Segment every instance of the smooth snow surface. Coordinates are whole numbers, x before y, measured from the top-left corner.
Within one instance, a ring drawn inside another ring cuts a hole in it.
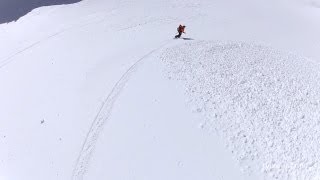
[[[178,46],[173,48],[168,48],[161,57],[162,61],[167,64],[169,77],[179,80],[184,82],[186,91],[189,96],[189,102],[194,111],[202,114],[205,118],[202,127],[213,130],[222,136],[226,141],[227,145],[242,167],[243,171],[249,172],[262,172],[266,178],[277,179],[320,179],[320,146],[319,142],[320,136],[320,69],[319,65],[304,58],[291,54],[282,53],[267,47],[242,43],[230,43],[196,42]]]

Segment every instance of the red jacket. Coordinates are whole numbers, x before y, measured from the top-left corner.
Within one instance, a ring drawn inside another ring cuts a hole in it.
[[[185,26],[180,25],[177,29],[178,32],[181,33],[185,33],[184,30],[185,30]]]

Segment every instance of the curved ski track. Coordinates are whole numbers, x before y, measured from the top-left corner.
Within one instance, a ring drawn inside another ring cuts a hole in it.
[[[114,104],[121,92],[124,87],[131,76],[135,71],[142,63],[144,59],[148,57],[155,52],[159,50],[163,47],[170,43],[171,40],[166,40],[162,45],[146,54],[135,62],[121,77],[116,83],[107,97],[103,102],[101,107],[92,123],[88,133],[87,134],[81,150],[79,154],[73,171],[72,178],[74,180],[82,180],[85,173],[86,173],[89,163],[90,158],[95,146],[97,140],[99,135],[102,130],[104,125],[109,118]]]

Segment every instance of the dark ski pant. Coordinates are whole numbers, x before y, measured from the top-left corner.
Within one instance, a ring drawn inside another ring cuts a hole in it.
[[[182,34],[182,32],[178,32],[180,33],[174,37],[176,38],[180,38]]]

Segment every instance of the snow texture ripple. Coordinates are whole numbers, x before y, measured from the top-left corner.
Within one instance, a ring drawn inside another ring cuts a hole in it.
[[[262,179],[320,179],[320,70],[319,65],[305,58],[292,54],[281,52],[268,47],[243,43],[220,43],[199,41],[185,44],[174,48],[168,48],[161,53],[160,58],[166,65],[169,78],[183,82],[188,96],[188,102],[194,111],[202,114],[206,118],[200,127],[212,130],[223,137],[229,150],[233,153],[244,173],[256,172],[261,173]]]

